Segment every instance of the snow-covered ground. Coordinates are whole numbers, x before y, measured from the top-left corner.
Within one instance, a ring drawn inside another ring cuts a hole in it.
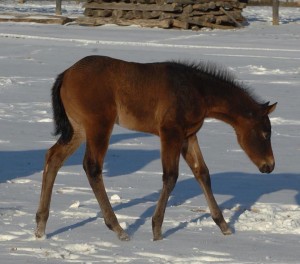
[[[20,5],[19,0],[0,0],[0,13],[21,13],[25,14],[29,13],[34,14],[40,14],[51,15],[55,14],[56,6],[56,1],[50,0],[25,0],[25,3],[21,4]],[[61,7],[63,15],[74,16],[82,15],[84,10],[83,8],[84,0],[78,3],[74,0],[63,0]]]
[[[250,25],[240,30],[222,31],[218,30],[190,31],[152,29],[142,29],[138,27],[119,27],[111,25],[94,28],[89,27],[30,24],[0,23],[0,257],[1,263],[138,263],[299,263],[300,223],[300,109],[300,32],[299,9],[281,8],[281,26],[271,27],[271,8],[250,7],[245,10],[245,16],[249,18]],[[118,218],[131,236],[131,242],[121,242],[104,224],[95,199],[91,191],[81,165],[84,148],[80,148],[59,172],[54,189],[46,240],[34,239],[35,217],[41,186],[41,174],[45,152],[56,141],[52,136],[52,117],[50,99],[50,89],[56,75],[84,56],[92,54],[101,54],[128,60],[146,62],[174,59],[215,61],[232,69],[235,74],[265,100],[278,101],[278,106],[271,119],[273,126],[273,147],[276,160],[276,170],[270,175],[261,174],[240,149],[231,128],[220,122],[209,119],[199,133],[199,141],[211,173],[214,192],[227,220],[235,231],[231,236],[223,236],[210,217],[204,197],[186,165],[181,161],[180,178],[169,202],[163,227],[165,240],[157,242],[152,242],[151,219],[161,187],[161,167],[159,157],[159,142],[156,137],[115,127],[105,162],[105,181],[107,190]],[[4,8],[0,0],[0,11]]]

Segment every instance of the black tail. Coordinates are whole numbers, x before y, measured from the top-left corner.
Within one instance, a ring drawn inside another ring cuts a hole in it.
[[[65,109],[62,102],[60,94],[60,90],[62,85],[64,76],[64,72],[59,75],[58,76],[52,88],[52,99],[53,115],[55,128],[54,133],[55,136],[60,135],[60,142],[64,144],[67,144],[71,139],[73,135],[73,128],[66,114]]]

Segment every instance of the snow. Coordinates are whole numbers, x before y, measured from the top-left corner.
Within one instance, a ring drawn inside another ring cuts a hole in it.
[[[299,263],[300,221],[300,176],[299,172],[300,136],[300,112],[299,108],[300,90],[300,33],[299,8],[282,8],[280,12],[282,24],[276,27],[271,26],[271,9],[264,7],[248,7],[245,12],[250,24],[241,30],[205,30],[197,32],[173,30],[147,29],[136,27],[121,27],[110,25],[94,28],[71,25],[65,26],[28,23],[0,23],[0,241],[0,258],[2,263],[198,263]],[[89,186],[82,167],[83,146],[76,152],[59,172],[54,188],[46,238],[37,240],[34,236],[35,216],[40,194],[42,170],[45,152],[56,140],[50,135],[53,129],[50,90],[56,75],[81,58],[92,54],[100,54],[133,61],[148,62],[174,59],[214,61],[228,67],[262,99],[278,103],[278,107],[271,117],[273,128],[273,148],[276,160],[276,170],[270,175],[260,174],[239,147],[232,129],[219,121],[207,120],[198,135],[201,147],[212,176],[213,189],[217,200],[235,234],[224,237],[211,219],[205,199],[187,166],[181,160],[179,181],[169,201],[163,226],[164,241],[152,242],[151,220],[161,187],[161,171],[159,141],[154,136],[115,127],[105,162],[105,182],[109,198],[120,222],[131,236],[131,242],[121,242],[105,225],[96,200]],[[44,1],[27,1],[25,8],[36,8],[40,14],[42,5],[45,13],[50,12]],[[0,12],[12,12],[15,5],[0,0]],[[70,1],[64,9],[73,14],[78,6]]]
[[[27,14],[29,13],[34,14],[47,15],[51,15],[55,14],[56,6],[54,1],[48,0],[27,0],[22,4],[19,3],[19,0],[0,0],[0,13],[10,13]],[[62,13],[71,17],[76,17],[83,13],[83,0],[78,5],[75,0],[62,1]]]

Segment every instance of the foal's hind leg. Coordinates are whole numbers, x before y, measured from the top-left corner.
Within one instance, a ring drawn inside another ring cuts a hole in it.
[[[108,147],[110,135],[113,124],[105,126],[102,121],[101,127],[95,127],[91,128],[91,131],[87,131],[87,143],[86,152],[84,160],[84,169],[87,175],[90,184],[98,202],[102,212],[106,226],[110,229],[116,233],[119,239],[124,241],[129,240],[129,237],[125,231],[121,228],[114,212],[111,205],[106,192],[103,180],[102,171],[104,157]]]
[[[209,172],[207,167],[203,159],[203,157],[199,147],[198,142],[196,135],[194,135],[187,139],[183,146],[182,150],[182,154],[187,163],[190,167],[193,172],[194,176],[201,186],[204,192],[212,217],[215,222],[220,228],[223,234],[227,235],[231,234],[231,231],[223,216],[221,211],[218,206],[214,197],[211,187],[211,182]]]
[[[62,165],[65,160],[78,148],[81,142],[80,138],[79,138],[74,134],[70,142],[66,144],[61,143],[60,139],[53,147],[51,147],[48,151],[46,155],[45,165],[44,169],[41,193],[39,207],[37,211],[36,216],[37,227],[35,233],[37,238],[44,236],[45,232],[46,225],[49,215],[49,210],[51,199],[52,191],[55,179],[58,171]]]
[[[175,129],[171,131],[161,131],[160,137],[161,139],[161,157],[163,169],[163,186],[157,206],[152,219],[153,241],[159,240],[163,239],[161,230],[164,217],[165,211],[169,197],[171,193],[174,188],[178,178],[178,172],[180,152],[182,144],[182,139],[180,131],[175,131]]]

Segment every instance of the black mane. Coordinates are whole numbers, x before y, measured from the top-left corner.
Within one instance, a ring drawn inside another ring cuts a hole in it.
[[[183,61],[169,61],[169,63],[185,74],[191,73],[201,77],[206,77],[205,79],[215,80],[217,82],[226,83],[226,88],[218,92],[225,94],[231,91],[235,94],[238,93],[243,95],[249,98],[253,103],[258,104],[263,104],[264,102],[253,93],[252,89],[247,86],[243,83],[238,80],[232,71],[221,65],[215,63],[209,62],[201,62],[195,63],[197,62]]]

